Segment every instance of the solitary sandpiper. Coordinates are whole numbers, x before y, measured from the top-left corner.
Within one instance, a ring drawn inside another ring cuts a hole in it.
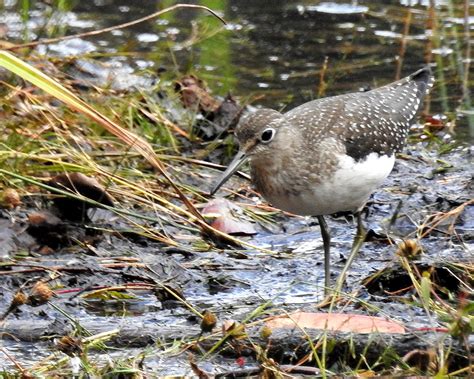
[[[372,192],[382,183],[392,170],[396,153],[403,149],[409,129],[421,107],[422,100],[434,81],[430,69],[425,67],[407,77],[374,90],[352,93],[310,101],[299,106],[286,113],[281,113],[271,109],[260,109],[243,117],[234,132],[241,148],[210,193],[215,193],[246,160],[250,161],[252,181],[258,191],[273,205],[281,209],[295,214],[317,216],[324,244],[325,288],[330,288],[330,236],[324,216],[340,212],[353,212],[357,219],[357,233],[351,253],[339,278],[342,280],[365,236],[360,214]],[[337,292],[343,285],[338,282]]]

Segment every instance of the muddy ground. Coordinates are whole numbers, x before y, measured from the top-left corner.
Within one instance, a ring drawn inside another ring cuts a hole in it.
[[[265,303],[265,307],[252,321],[294,310],[314,311],[323,297],[322,285],[324,280],[322,244],[319,228],[314,219],[277,214],[271,226],[253,223],[258,234],[242,238],[273,253],[233,247],[216,248],[211,240],[197,248],[198,235],[179,232],[180,247],[169,247],[131,233],[119,232],[123,226],[119,217],[106,210],[89,209],[90,223],[62,221],[42,229],[32,226],[28,216],[39,210],[51,210],[51,202],[45,197],[22,198],[23,204],[14,209],[0,211],[0,241],[2,248],[0,309],[6,310],[20,287],[27,289],[38,280],[46,280],[56,293],[48,303],[38,306],[22,305],[9,314],[1,326],[3,344],[23,366],[31,367],[56,350],[53,340],[77,330],[77,323],[92,334],[119,329],[106,343],[112,350],[93,349],[93,360],[106,360],[107,356],[128,358],[147,348],[154,352],[144,358],[141,368],[163,375],[191,373],[188,350],[199,356],[221,337],[220,326],[226,320],[247,321],[250,314]],[[385,185],[374,194],[366,208],[365,222],[370,231],[368,238],[350,271],[345,291],[354,292],[357,299],[347,304],[339,304],[333,311],[387,317],[403,324],[408,329],[405,335],[375,335],[359,337],[333,332],[336,346],[346,346],[329,354],[329,363],[335,367],[341,364],[341,351],[350,356],[346,341],[355,339],[355,351],[364,352],[372,362],[389,346],[401,357],[415,348],[423,349],[441,345],[453,345],[453,366],[461,367],[466,364],[465,345],[454,340],[447,332],[446,323],[424,310],[414,299],[414,290],[407,272],[401,267],[396,245],[403,239],[419,239],[423,252],[412,261],[420,272],[430,271],[432,280],[456,298],[469,279],[466,268],[473,260],[474,215],[472,171],[473,148],[460,145],[440,157],[435,147],[423,142],[412,142],[400,157]],[[256,368],[255,351],[246,339],[236,345],[226,344],[198,363],[200,368],[211,374]],[[270,338],[268,354],[280,363],[292,364],[307,353],[301,332],[276,331]],[[332,276],[336,278],[349,251],[355,228],[351,220],[341,217],[328,219],[332,234]],[[200,320],[181,299],[199,311],[210,310],[217,316],[218,322],[213,335],[200,343],[198,350],[193,342],[200,334]],[[201,168],[199,187],[205,192],[218,172]],[[134,286],[131,290],[118,289],[110,296],[89,296],[95,289],[125,285]],[[249,195],[248,182],[234,177],[228,185],[242,195]],[[251,204],[263,201],[251,194],[246,201],[229,195],[229,200]],[[258,342],[262,324],[257,323],[247,331]],[[379,270],[386,270],[366,286],[360,284]],[[432,216],[452,212],[435,225]],[[13,367],[11,362],[3,360],[3,368]],[[445,297],[445,301],[456,303],[456,299]],[[227,195],[223,189],[218,196]]]

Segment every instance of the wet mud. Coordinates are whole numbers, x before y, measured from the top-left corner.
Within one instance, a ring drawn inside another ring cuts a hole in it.
[[[89,209],[90,222],[73,222],[48,213],[54,208],[52,203],[31,204],[24,198],[24,205],[12,210],[2,210],[0,215],[3,258],[1,263],[0,280],[3,291],[0,297],[0,309],[7,309],[17,291],[26,290],[41,279],[54,290],[54,296],[47,302],[36,307],[25,304],[14,309],[1,324],[4,345],[19,352],[15,358],[27,362],[31,345],[40,354],[56,338],[66,335],[75,328],[69,317],[90,333],[95,334],[117,329],[108,344],[119,347],[126,356],[128,349],[181,340],[193,340],[200,335],[200,319],[186,306],[185,301],[200,311],[211,310],[217,317],[219,326],[224,320],[243,320],[258,307],[268,302],[260,318],[295,310],[314,310],[323,297],[323,264],[322,243],[318,226],[313,219],[280,214],[271,232],[265,225],[254,224],[257,234],[243,238],[262,248],[271,249],[273,253],[233,248],[196,251],[192,244],[178,248],[168,247],[132,234],[120,233],[120,220],[105,210]],[[349,273],[345,291],[357,294],[357,301],[338,306],[333,311],[377,315],[397,320],[410,329],[408,335],[390,336],[381,335],[379,342],[392,347],[401,356],[414,349],[426,349],[433,345],[433,341],[451,342],[442,322],[427,318],[423,310],[410,304],[413,291],[412,283],[397,254],[397,244],[403,239],[415,238],[422,232],[421,251],[410,262],[421,272],[430,271],[433,283],[450,294],[459,295],[464,283],[469,282],[464,265],[472,264],[473,222],[473,205],[468,203],[472,194],[471,149],[461,146],[443,157],[443,170],[439,173],[439,158],[420,143],[409,145],[406,153],[398,159],[394,170],[383,187],[376,192],[367,205],[365,222],[370,230],[369,236]],[[328,219],[333,236],[332,256],[333,278],[337,276],[349,251],[355,229],[352,221],[341,217]],[[279,335],[276,331],[267,354],[282,363],[294,363],[309,347],[301,344],[306,337],[296,332]],[[331,353],[335,358],[348,349],[348,340],[375,357],[382,347],[377,343],[367,343],[367,337],[332,333],[337,349]],[[220,349],[223,356],[254,356],[254,352],[243,342],[240,348],[231,343]],[[31,225],[31,214],[39,211],[49,215],[47,227],[40,229]],[[202,349],[209,348],[223,336],[217,327],[212,337],[200,343]],[[461,210],[433,225],[432,215],[449,212],[464,206]],[[249,187],[240,178],[232,178],[244,195]],[[105,287],[118,287],[109,297],[96,292]],[[246,330],[253,339],[259,339],[259,327]],[[218,173],[206,169],[202,176],[213,177]],[[460,358],[458,365],[466,363]]]

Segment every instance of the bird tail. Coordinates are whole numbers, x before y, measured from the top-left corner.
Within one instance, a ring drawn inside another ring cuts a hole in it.
[[[408,81],[415,81],[418,85],[418,90],[421,96],[428,94],[434,83],[434,77],[431,70],[429,66],[426,66],[413,73],[407,77]]]

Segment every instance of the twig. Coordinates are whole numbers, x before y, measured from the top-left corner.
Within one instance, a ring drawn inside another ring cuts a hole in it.
[[[325,75],[328,69],[328,62],[329,58],[327,55],[324,60],[324,62],[322,68],[319,73],[319,81],[318,94],[318,98],[320,98],[324,96],[327,88],[327,83],[325,80]]]
[[[472,60],[471,53],[471,43],[470,30],[469,13],[470,9],[469,0],[464,0],[464,26],[466,49],[466,55],[464,71],[464,77],[462,78],[463,82],[463,99],[468,106],[471,106],[470,102],[469,87],[469,76],[470,64]]]
[[[207,11],[220,20],[224,24],[226,24],[225,20],[214,11],[206,6],[187,4],[177,4],[172,6],[138,19],[125,23],[102,29],[70,35],[61,37],[45,39],[37,41],[11,46],[3,49],[13,51],[18,49],[40,45],[53,43],[77,38],[81,38],[93,36],[117,30],[129,27],[155,18],[173,10],[181,8],[185,8],[202,9]]]
[[[404,56],[405,56],[406,48],[411,21],[412,15],[411,9],[409,7],[407,13],[405,20],[404,21],[404,27],[403,34],[401,39],[401,43],[398,56],[397,63],[396,71],[395,80],[399,80],[401,76],[401,72],[403,64]]]
[[[422,231],[425,227],[427,230],[422,233],[421,238],[423,238],[427,235],[431,233],[442,221],[449,217],[453,216],[454,218],[450,224],[448,229],[448,233],[451,234],[453,233],[454,225],[455,221],[464,210],[468,206],[474,204],[474,199],[472,199],[447,212],[443,212],[437,213],[428,217],[428,219],[432,219],[428,222],[426,222],[420,226]]]
[[[24,378],[30,377],[30,376],[27,370],[22,367],[19,362],[18,362],[10,355],[6,349],[0,346],[0,350],[17,368],[21,373]]]
[[[8,270],[0,271],[0,276],[5,275],[22,274],[35,272],[42,271],[51,271],[84,272],[103,271],[103,269],[108,268],[114,269],[121,268],[135,267],[142,268],[146,267],[146,265],[142,263],[111,263],[107,264],[101,264],[97,265],[101,268],[94,269],[87,267],[56,266],[29,265],[25,264],[13,264],[10,266],[24,266],[32,268],[21,270]]]

